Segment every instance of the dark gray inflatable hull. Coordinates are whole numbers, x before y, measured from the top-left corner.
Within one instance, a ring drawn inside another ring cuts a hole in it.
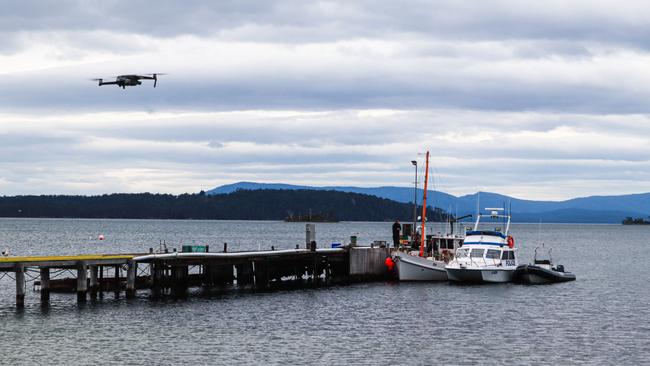
[[[550,270],[539,266],[528,264],[520,265],[515,271],[513,280],[517,282],[529,284],[545,284],[573,281],[577,278],[572,272],[562,272],[554,270]]]

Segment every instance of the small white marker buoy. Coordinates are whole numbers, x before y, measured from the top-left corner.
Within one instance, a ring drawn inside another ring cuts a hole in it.
[[[9,255],[9,250],[10,249],[6,248],[2,251],[1,255],[2,253],[2,256],[8,257]]]

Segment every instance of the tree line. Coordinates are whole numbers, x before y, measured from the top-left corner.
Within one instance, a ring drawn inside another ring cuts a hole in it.
[[[178,195],[143,193],[130,194],[124,193],[107,194],[94,196],[42,195],[4,196],[0,198],[0,217],[61,218],[113,218],[136,219],[194,219],[239,220],[279,220],[298,215],[317,214],[341,221],[391,221],[397,219],[408,222],[413,219],[413,205],[394,201],[370,195],[335,191],[311,190],[284,190],[263,189],[259,190],[240,190],[228,194],[208,195],[202,191],[196,194],[182,194]],[[448,219],[447,213],[440,209],[427,207],[427,217],[433,221],[444,221]],[[419,207],[416,214],[420,215],[423,208]]]
[[[649,220],[646,220],[642,217],[636,218],[630,217],[626,217],[622,222],[623,225],[649,225],[650,223],[650,215],[648,218]]]

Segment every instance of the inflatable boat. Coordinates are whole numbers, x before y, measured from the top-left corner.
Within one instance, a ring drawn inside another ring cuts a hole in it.
[[[513,275],[515,281],[528,284],[545,284],[563,282],[572,281],[576,279],[576,277],[574,273],[564,271],[564,266],[562,265],[553,266],[550,260],[535,260],[533,264],[526,264],[518,266]]]

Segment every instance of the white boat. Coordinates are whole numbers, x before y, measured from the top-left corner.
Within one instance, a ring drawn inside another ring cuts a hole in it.
[[[393,253],[393,259],[396,264],[399,281],[447,281],[448,279],[445,267],[448,262],[453,259],[455,250],[461,246],[464,238],[458,235],[437,233],[433,235],[427,235],[427,243],[424,257],[419,257],[419,251],[397,251]]]
[[[409,253],[397,251],[393,254],[393,258],[396,264],[398,276],[400,281],[447,281],[447,273],[445,269],[445,262],[443,261],[436,260],[432,257],[420,257],[417,251]]]
[[[516,250],[514,246],[514,239],[508,235],[511,216],[500,213],[503,209],[488,208],[490,215],[478,214],[473,230],[467,231],[462,247],[457,249],[455,257],[445,266],[449,280],[460,282],[493,283],[511,282],[518,265]],[[498,221],[502,220],[502,227],[497,227],[493,230],[479,230],[480,218],[488,218]]]
[[[448,281],[447,274],[445,268],[446,262],[453,258],[454,250],[462,244],[462,237],[448,234],[444,235],[439,233],[436,235],[421,235],[427,231],[425,226],[426,218],[426,196],[428,180],[428,172],[429,152],[426,153],[426,169],[423,202],[422,223],[415,235],[410,239],[411,248],[400,251],[393,252],[393,260],[396,264],[398,277],[400,281]],[[453,233],[453,220],[451,228]],[[409,250],[419,248],[419,250]]]

